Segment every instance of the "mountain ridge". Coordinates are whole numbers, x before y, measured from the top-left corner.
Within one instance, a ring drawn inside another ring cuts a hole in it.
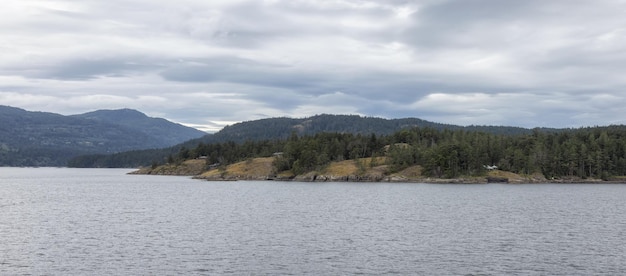
[[[121,110],[111,110],[109,114],[117,114],[119,118],[104,120],[105,115],[96,112],[67,116],[50,112],[30,111],[20,108],[0,105],[0,165],[7,166],[66,166],[68,160],[76,156],[88,154],[103,154],[142,149],[168,147],[201,136],[207,133],[161,119],[151,118],[138,111],[133,111],[134,120],[126,121],[122,113],[128,113],[131,109]],[[187,133],[179,137],[172,138],[171,129],[159,132],[153,130],[161,128],[156,123],[180,130],[175,133]],[[101,119],[86,118],[95,114]],[[140,123],[142,117],[144,122]]]
[[[172,122],[162,118],[156,118],[150,117],[139,111],[125,108],[113,110],[104,109],[70,116],[81,118],[95,120],[119,125],[131,128],[140,128],[142,132],[150,136],[159,136],[167,144],[174,145],[183,141],[191,140],[188,138],[190,137],[208,134],[199,130]]]
[[[357,134],[364,135],[389,135],[401,130],[413,127],[456,130],[461,129],[472,131],[480,131],[501,134],[528,134],[534,130],[516,127],[498,126],[461,126],[436,123],[416,118],[387,119],[376,117],[365,117],[357,115],[342,115],[320,114],[308,117],[298,118],[279,117],[240,122],[226,127],[217,132],[170,147],[166,148],[117,153],[112,155],[84,156],[73,160],[69,166],[84,167],[134,167],[147,166],[164,163],[169,155],[177,154],[181,150],[194,148],[201,144],[209,144],[229,142],[242,143],[247,141],[282,140],[289,138],[293,133],[300,136],[313,135],[324,132]]]

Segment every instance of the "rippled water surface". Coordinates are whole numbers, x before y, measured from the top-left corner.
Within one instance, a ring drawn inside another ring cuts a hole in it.
[[[285,275],[394,274],[451,275],[613,275],[626,273],[626,185],[577,184],[573,185],[446,185],[385,183],[218,182],[209,182],[180,177],[124,175],[128,170],[95,169],[19,168],[0,168],[0,275],[205,275],[222,274]]]

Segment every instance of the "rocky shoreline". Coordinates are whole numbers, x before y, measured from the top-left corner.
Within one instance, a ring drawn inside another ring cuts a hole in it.
[[[526,175],[520,175],[509,172],[496,170],[490,171],[484,176],[477,177],[439,178],[425,177],[421,175],[421,168],[417,166],[408,168],[399,172],[388,174],[388,167],[384,165],[359,169],[356,163],[351,160],[343,161],[332,165],[320,172],[315,171],[300,175],[295,175],[285,172],[276,174],[271,167],[272,158],[257,158],[230,165],[225,168],[214,168],[207,170],[204,160],[190,160],[177,164],[164,165],[153,168],[142,168],[130,174],[191,176],[195,179],[211,181],[287,181],[310,182],[382,182],[453,184],[474,184],[497,183],[522,184],[557,183],[565,184],[588,183],[626,183],[626,179],[612,179],[608,180],[594,179],[583,179],[574,177],[557,179],[547,179],[540,174]]]
[[[591,184],[595,183],[599,184],[603,183],[626,184],[626,181],[618,180],[582,179],[565,179],[543,180],[524,178],[526,179],[507,179],[504,181],[490,181],[488,177],[452,178],[411,178],[394,175],[394,176],[377,177],[373,178],[365,176],[350,175],[342,176],[310,175],[301,175],[294,177],[255,176],[249,175],[233,175],[222,177],[211,177],[193,176],[194,179],[213,181],[284,181],[307,182],[380,182],[403,183],[418,183],[441,184],[482,184],[495,183],[518,184]]]

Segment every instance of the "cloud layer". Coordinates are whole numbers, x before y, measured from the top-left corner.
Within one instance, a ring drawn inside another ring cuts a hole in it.
[[[323,113],[354,114],[392,118],[413,117],[453,124],[488,124],[530,127],[570,127],[626,123],[626,79],[621,76],[626,66],[626,19],[623,15],[626,5],[624,0],[572,1],[429,0],[421,1],[367,0],[245,0],[203,1],[114,0],[106,1],[25,0],[6,3],[0,13],[0,104],[35,110],[72,114],[99,109],[134,108],[149,114],[214,131],[229,123],[278,116],[300,117]]]

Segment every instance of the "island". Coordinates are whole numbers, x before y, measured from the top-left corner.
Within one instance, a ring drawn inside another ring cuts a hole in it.
[[[289,171],[276,172],[273,164],[277,157],[264,157],[260,158],[253,158],[222,167],[207,167],[204,159],[187,160],[178,164],[169,164],[158,166],[141,168],[129,174],[190,176],[196,179],[212,181],[264,180],[275,181],[326,182],[391,182],[414,183],[465,184],[503,183],[516,184],[543,183],[626,183],[625,178],[615,178],[606,180],[591,178],[566,177],[549,179],[538,173],[523,175],[496,169],[487,170],[484,175],[476,176],[461,176],[453,178],[441,178],[422,175],[423,166],[417,165],[408,167],[397,172],[390,173],[390,166],[383,164],[387,161],[385,157],[371,158],[362,158],[355,160],[348,160],[332,162],[321,170],[310,171],[303,174],[296,175]]]

